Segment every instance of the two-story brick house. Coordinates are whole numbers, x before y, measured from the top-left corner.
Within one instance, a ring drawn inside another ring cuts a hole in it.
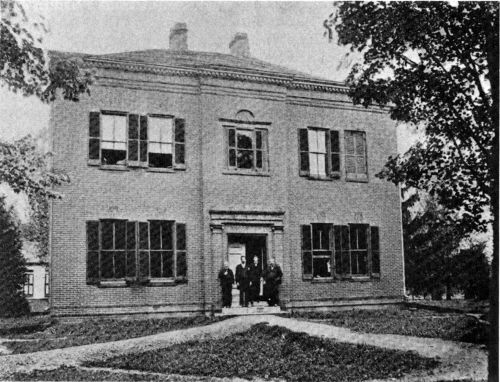
[[[84,64],[96,70],[96,83],[92,86],[91,95],[76,103],[58,100],[53,104],[51,120],[54,167],[69,174],[72,183],[59,187],[65,197],[53,202],[51,210],[51,309],[57,315],[140,313],[199,313],[221,308],[217,274],[225,259],[234,264],[242,253],[249,258],[257,255],[264,264],[273,256],[284,272],[280,295],[282,308],[295,309],[391,303],[401,301],[404,292],[400,202],[398,187],[375,177],[389,155],[396,153],[396,130],[386,111],[353,106],[342,84],[317,78],[251,58],[246,34],[237,34],[230,45],[230,54],[188,51],[186,24],[177,24],[171,31],[169,49],[98,55],[81,55]]]

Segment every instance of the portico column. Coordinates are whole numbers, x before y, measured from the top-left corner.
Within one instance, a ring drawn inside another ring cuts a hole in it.
[[[213,305],[217,307],[221,299],[221,293],[218,287],[218,279],[217,281],[218,271],[222,264],[223,248],[223,224],[211,224],[210,228],[211,230],[211,252],[210,257],[208,260],[206,276],[205,284],[207,289],[207,308],[209,308]]]

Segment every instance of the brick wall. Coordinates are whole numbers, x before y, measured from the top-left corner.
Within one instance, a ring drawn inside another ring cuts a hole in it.
[[[146,312],[192,312],[210,309],[220,298],[215,276],[225,256],[223,242],[213,242],[209,210],[285,211],[282,300],[290,304],[325,299],[358,299],[378,297],[401,297],[403,293],[403,273],[399,193],[396,187],[374,177],[389,155],[396,152],[396,129],[387,115],[352,107],[344,95],[315,92],[290,91],[282,87],[231,81],[173,77],[106,71],[92,90],[92,95],[78,103],[58,101],[54,103],[51,123],[53,131],[54,167],[68,173],[72,183],[59,188],[64,198],[53,202],[51,219],[52,267],[52,309],[55,314],[104,314]],[[188,236],[188,283],[165,286],[104,288],[86,284],[86,248],[85,221],[103,218],[125,218],[131,220],[166,219],[187,223]],[[186,119],[186,170],[169,173],[150,172],[144,169],[132,169],[128,171],[110,171],[87,165],[88,112],[102,109],[142,113],[169,113]],[[380,226],[381,254],[381,277],[380,281],[318,284],[302,281],[299,225],[313,222],[352,223],[355,213],[361,212],[366,223]],[[312,181],[298,176],[297,129],[310,125],[329,127],[341,130],[354,128],[367,131],[369,183],[348,183],[343,179],[332,181]],[[269,122],[269,176],[244,176],[225,173],[224,131],[219,118],[233,118],[239,109],[252,110],[257,121]]]

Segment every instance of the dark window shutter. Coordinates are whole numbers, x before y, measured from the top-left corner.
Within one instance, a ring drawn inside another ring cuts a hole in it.
[[[333,229],[334,233],[333,236],[334,246],[333,244],[335,263],[335,271],[336,275],[341,275],[342,273],[342,244],[341,246],[342,241],[341,236],[342,230],[342,226],[335,225]]]
[[[129,220],[126,224],[126,277],[129,279],[135,279],[137,274],[136,270],[137,268],[137,255],[136,257],[137,249],[137,236],[136,229],[137,223]]]
[[[330,134],[330,176],[333,178],[340,178],[340,151],[339,132],[331,129]]]
[[[86,273],[87,284],[97,284],[99,280],[99,221],[87,221],[86,224],[87,246],[87,275]]]
[[[142,166],[147,166],[148,162],[148,125],[148,118],[144,114],[140,116],[139,139],[139,161]]]
[[[174,121],[174,133],[175,155],[175,165],[182,168],[185,164],[185,119],[176,118]]]
[[[150,269],[149,242],[149,222],[138,222],[139,232],[139,277],[138,275],[139,280],[148,280],[149,278]]]
[[[301,242],[302,262],[303,278],[307,279],[311,279],[313,271],[312,266],[312,244],[311,229],[311,225],[301,225]]]
[[[233,128],[226,128],[227,152],[227,166],[230,168],[236,168],[236,130]]]
[[[309,176],[309,158],[308,133],[308,129],[299,129],[299,176]]]
[[[89,159],[92,160],[99,161],[100,157],[100,112],[90,112],[89,117]]]
[[[184,280],[187,276],[187,244],[186,229],[186,225],[182,223],[176,223],[176,274],[177,278]]]
[[[341,240],[341,275],[349,275],[351,272],[350,246],[349,226],[341,226],[340,230],[341,232],[340,238]]]
[[[379,232],[379,227],[372,226],[370,227],[371,261],[371,271],[376,274],[380,274],[380,255]]]
[[[128,118],[128,164],[133,166],[139,164],[139,115],[135,114],[130,114]]]

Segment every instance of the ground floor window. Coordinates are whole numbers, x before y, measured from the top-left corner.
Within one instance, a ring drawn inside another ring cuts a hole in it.
[[[313,223],[301,226],[301,245],[303,276],[307,279],[331,279],[335,277],[380,276],[380,270],[379,231],[378,227],[361,224],[337,225],[325,223]]]
[[[33,272],[29,272],[25,274],[25,280],[23,289],[24,293],[24,295],[28,297],[32,297],[34,293],[34,276]]]
[[[87,221],[87,283],[94,283],[110,280],[145,281],[156,279],[174,279],[180,281],[186,279],[187,271],[186,228],[185,224],[167,220],[152,220],[144,222],[110,219],[104,219],[97,221]]]

